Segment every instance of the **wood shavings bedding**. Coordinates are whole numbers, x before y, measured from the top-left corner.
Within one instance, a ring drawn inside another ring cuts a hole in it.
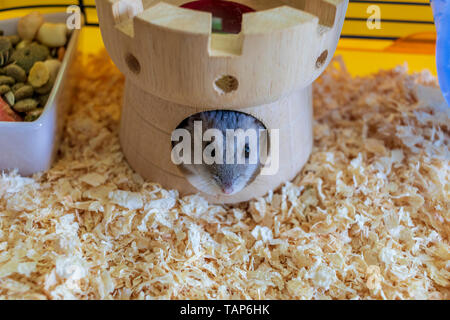
[[[437,101],[423,102],[419,95],[435,97],[435,80],[427,73],[408,75],[406,68],[402,67],[364,78],[352,78],[337,58],[315,85],[315,147],[309,162],[298,177],[265,197],[234,207],[210,205],[198,196],[179,197],[177,192],[163,189],[157,184],[144,181],[128,167],[120,150],[118,132],[123,78],[104,53],[85,57],[72,112],[69,117],[59,159],[50,171],[27,178],[14,173],[0,175],[0,298],[5,299],[366,299],[448,299],[450,282],[449,217],[449,108],[439,108]]]

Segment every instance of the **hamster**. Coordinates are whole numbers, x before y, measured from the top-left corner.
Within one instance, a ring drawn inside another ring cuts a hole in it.
[[[194,175],[197,181],[200,181],[204,190],[208,190],[210,194],[217,195],[232,195],[241,191],[255,180],[259,174],[261,169],[260,152],[262,144],[268,141],[266,134],[259,134],[267,130],[266,128],[259,120],[252,116],[241,112],[222,110],[220,111],[208,111],[196,114],[183,121],[178,128],[188,130],[192,138],[195,137],[194,133],[194,123],[198,121],[202,122],[202,135],[209,129],[216,129],[222,134],[223,140],[223,160],[222,164],[216,163],[208,164],[202,161],[202,164],[180,164],[182,170],[187,176]],[[252,129],[256,130],[257,143],[256,157],[252,156],[253,161],[248,161],[251,154],[251,147],[247,136],[244,144],[238,145],[235,139],[228,139],[234,141],[230,143],[226,139],[226,129],[241,129],[245,131]],[[210,144],[217,143],[214,138],[210,141],[204,141],[203,137],[196,136],[203,141],[197,141],[202,147],[202,153]],[[234,148],[233,152],[235,161],[230,164],[226,163],[227,148]],[[239,164],[237,160],[239,155],[245,159],[245,164]],[[191,140],[192,148],[192,156],[194,149],[194,138]],[[216,149],[210,153],[214,158]],[[217,157],[221,158],[220,153]]]

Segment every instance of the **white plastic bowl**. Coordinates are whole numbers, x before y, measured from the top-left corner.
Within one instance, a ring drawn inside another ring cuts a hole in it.
[[[64,59],[61,66],[60,70],[42,115],[35,122],[0,122],[0,171],[18,169],[20,174],[26,176],[49,169],[54,161],[59,145],[68,109],[73,91],[75,78],[73,77],[74,65],[74,61],[78,47],[78,43],[80,30],[74,30],[69,41]],[[0,29],[5,31],[5,35],[17,34],[17,23],[19,18],[0,21]],[[45,21],[52,22],[65,22],[68,16],[65,12],[44,15]]]

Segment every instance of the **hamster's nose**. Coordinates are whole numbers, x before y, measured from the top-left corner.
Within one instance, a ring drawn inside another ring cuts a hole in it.
[[[234,190],[232,184],[227,184],[229,183],[222,185],[222,190],[224,193],[228,195],[232,194]]]

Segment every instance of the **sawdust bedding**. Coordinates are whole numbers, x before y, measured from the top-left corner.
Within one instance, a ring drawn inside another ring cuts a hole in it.
[[[449,110],[439,106],[435,79],[427,73],[408,75],[405,67],[380,72],[372,77],[352,78],[337,58],[315,85],[315,147],[309,162],[298,177],[265,197],[234,207],[210,205],[197,195],[180,198],[177,192],[163,189],[160,185],[143,180],[128,167],[120,150],[118,133],[123,78],[104,53],[84,57],[77,91],[57,162],[51,170],[31,177],[22,177],[14,173],[0,175],[0,298],[8,299],[330,299],[448,299],[450,282],[449,221]],[[429,96],[426,103],[420,95]]]

